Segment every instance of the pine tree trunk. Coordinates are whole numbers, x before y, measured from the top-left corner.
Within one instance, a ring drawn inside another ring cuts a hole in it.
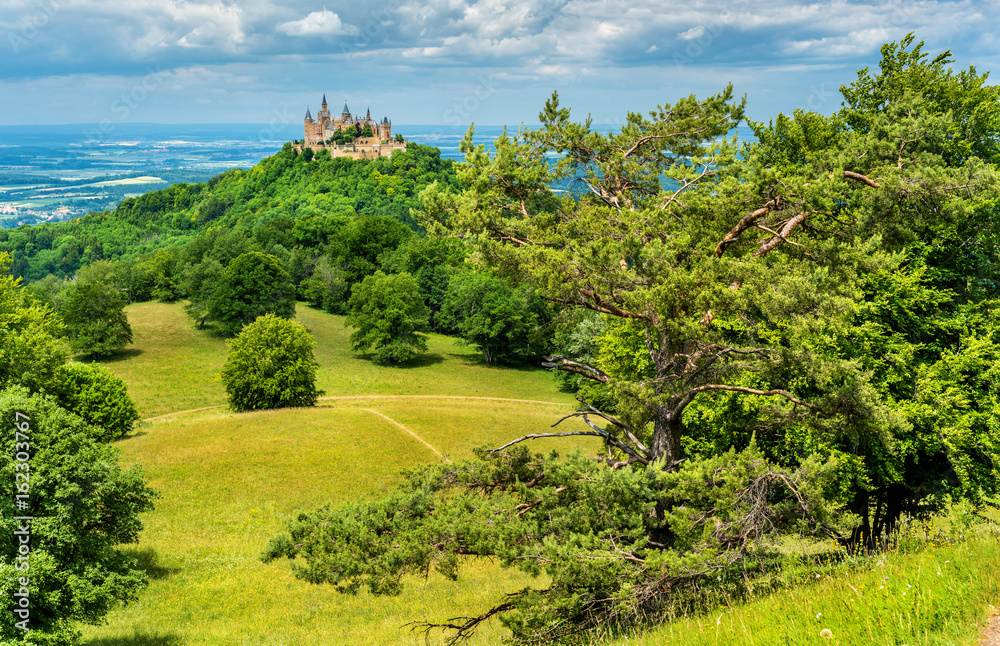
[[[682,424],[679,417],[675,421],[665,407],[660,407],[654,419],[654,432],[651,450],[653,459],[665,458],[663,468],[668,471],[676,468],[681,458],[681,448],[680,441],[682,430]]]

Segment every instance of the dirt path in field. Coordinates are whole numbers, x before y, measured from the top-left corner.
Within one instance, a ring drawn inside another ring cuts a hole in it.
[[[567,403],[536,400],[489,397],[469,396],[423,395],[357,395],[353,396],[340,396],[320,397],[318,401],[324,402],[333,401],[365,400],[376,399],[443,399],[489,401],[537,404],[560,406],[565,406]],[[211,406],[174,412],[143,419],[144,422],[152,422],[186,414],[226,408],[226,405]]]
[[[375,415],[385,420],[406,432],[423,444],[442,459],[444,461],[450,463],[451,461],[447,459],[444,455],[433,446],[422,438],[416,433],[405,426],[385,415],[374,410],[366,408],[361,408],[359,409]]]
[[[991,617],[987,626],[979,643],[979,646],[1000,646],[1000,614],[995,614]]]

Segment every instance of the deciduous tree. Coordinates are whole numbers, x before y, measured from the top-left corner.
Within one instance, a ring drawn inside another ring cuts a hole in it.
[[[375,362],[383,364],[397,364],[406,362],[427,348],[426,340],[419,332],[427,328],[429,311],[420,295],[417,281],[408,273],[388,274],[378,271],[353,287],[348,305],[349,313],[345,323],[355,328],[350,339],[355,350],[372,351]]]
[[[121,293],[110,284],[80,280],[68,287],[68,292],[60,313],[65,324],[70,344],[73,349],[90,357],[97,358],[108,356],[121,349],[132,341],[132,331],[124,311],[125,301]]]
[[[118,449],[95,440],[93,431],[81,418],[58,407],[51,400],[17,387],[0,390],[0,424],[9,431],[0,436],[0,479],[5,483],[21,482],[27,485],[27,508],[15,508],[15,497],[9,494],[0,497],[0,598],[8,600],[0,616],[0,642],[57,645],[74,645],[81,640],[76,623],[99,624],[114,606],[134,601],[147,583],[147,576],[118,546],[137,542],[143,526],[139,515],[152,509],[156,493],[147,486],[141,466],[120,467]],[[19,617],[9,610],[23,588],[28,589],[29,633],[14,626]],[[25,555],[19,536],[30,535],[29,549]],[[31,517],[32,521],[18,520],[14,517]],[[26,453],[28,460],[16,459]]]
[[[295,300],[295,288],[288,273],[276,257],[258,252],[249,252],[241,255],[231,261],[214,288],[208,311],[208,317],[215,322],[224,334],[234,334],[260,316],[270,313],[288,319],[294,314]]]
[[[315,387],[318,365],[312,353],[316,343],[302,325],[271,314],[265,314],[246,327],[229,343],[229,354],[222,370],[222,376],[231,408],[239,412],[266,409],[313,406],[322,392]]]

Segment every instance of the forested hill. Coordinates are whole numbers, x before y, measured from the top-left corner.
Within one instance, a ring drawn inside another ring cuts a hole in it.
[[[79,268],[98,260],[129,260],[150,256],[154,251],[184,245],[209,229],[241,230],[250,235],[270,221],[279,228],[287,228],[283,223],[319,216],[387,216],[416,228],[409,210],[416,205],[419,191],[434,180],[457,187],[453,161],[441,159],[439,149],[410,143],[407,152],[372,160],[332,159],[328,152],[298,154],[289,143],[281,151],[248,170],[233,169],[201,184],[179,184],[122,201],[113,211],[95,212],[67,222],[42,224],[0,231],[0,253],[9,252],[13,258],[12,273],[30,283],[51,274],[61,278],[73,275]]]

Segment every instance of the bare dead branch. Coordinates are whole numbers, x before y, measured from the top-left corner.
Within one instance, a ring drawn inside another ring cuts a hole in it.
[[[774,238],[761,245],[759,249],[753,253],[753,257],[762,257],[771,251],[782,242],[788,242],[794,245],[787,238],[791,231],[807,217],[807,213],[799,213],[789,219],[779,234],[775,234]]]
[[[577,397],[577,400],[589,410],[593,414],[605,420],[619,428],[623,431],[631,442],[642,452],[648,457],[650,453],[649,449],[637,438],[629,427],[615,418],[601,411],[582,399]],[[573,415],[582,414],[581,411]]]
[[[403,625],[410,626],[412,631],[419,631],[427,637],[432,630],[438,629],[443,630],[455,630],[454,634],[447,639],[446,644],[450,646],[460,643],[466,643],[480,624],[497,614],[509,611],[516,607],[512,600],[508,600],[475,617],[458,617],[452,618],[443,623],[434,623],[425,621],[411,622]],[[509,595],[509,598],[516,595]]]
[[[545,361],[541,364],[546,368],[552,370],[558,370],[578,374],[602,383],[608,383],[610,376],[598,369],[590,365],[567,358],[561,355],[545,356]]]
[[[550,433],[528,434],[499,447],[487,450],[486,453],[495,453],[503,450],[513,445],[527,440],[534,439],[554,437],[577,436],[594,436],[607,437],[607,432],[575,431],[570,432]]]
[[[836,405],[832,411],[827,411],[817,406],[805,402],[784,390],[776,389],[766,391],[739,386],[716,384],[709,384],[696,387],[686,392],[671,414],[676,417],[681,414],[686,407],[700,393],[712,391],[723,391],[738,392],[762,396],[780,396],[796,404],[815,411],[829,417],[835,415],[839,410],[841,402]]]
[[[766,203],[761,207],[743,217],[723,238],[718,244],[714,253],[715,257],[722,257],[727,247],[734,243],[738,238],[741,233],[754,224],[755,221],[766,215],[773,210],[779,208],[780,202],[780,198],[776,197]]]
[[[581,290],[578,291],[586,298],[552,298],[551,301],[565,305],[577,305],[595,311],[623,318],[629,318],[647,321],[650,321],[650,317],[634,312],[620,308],[612,304],[606,303],[591,290]]]
[[[881,185],[876,181],[860,173],[845,170],[843,173],[844,177],[858,181],[868,185],[869,186],[875,188],[881,188]]]

